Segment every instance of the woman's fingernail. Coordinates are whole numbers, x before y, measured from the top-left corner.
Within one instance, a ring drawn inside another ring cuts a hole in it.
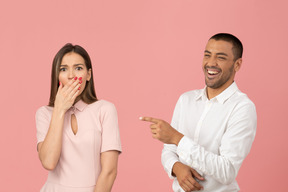
[[[74,80],[77,80],[77,77],[75,77]]]
[[[79,84],[83,83],[81,82],[83,81],[79,81]]]
[[[80,87],[77,89],[80,90],[82,88]]]
[[[59,85],[61,85],[61,82],[59,80]]]
[[[80,82],[82,79],[82,77],[79,77]]]

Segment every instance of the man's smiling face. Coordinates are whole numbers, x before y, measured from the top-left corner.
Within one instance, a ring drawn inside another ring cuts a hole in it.
[[[227,88],[234,80],[235,73],[239,70],[239,66],[237,63],[238,60],[234,61],[234,57],[232,47],[233,49],[233,47],[232,43],[226,41],[210,39],[207,44],[204,53],[203,64],[202,66],[205,77],[205,82],[208,88],[215,89],[223,90]]]

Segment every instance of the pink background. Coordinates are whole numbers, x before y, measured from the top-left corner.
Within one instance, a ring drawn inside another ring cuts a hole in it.
[[[138,121],[138,116],[147,115],[162,118],[170,122],[174,107],[180,94],[186,91],[205,87],[201,67],[203,51],[209,36],[219,32],[229,32],[239,37],[244,45],[244,63],[236,78],[239,88],[249,96],[257,106],[258,118],[258,128],[256,138],[250,154],[245,161],[237,178],[243,192],[267,191],[285,191],[288,168],[287,137],[288,132],[287,119],[287,62],[288,24],[287,1],[283,0],[233,0],[205,1],[139,0],[67,1],[10,0],[0,4],[0,50],[2,83],[0,104],[1,108],[0,161],[0,191],[13,191],[38,192],[46,179],[47,171],[42,168],[36,152],[36,132],[34,115],[37,108],[48,103],[50,87],[50,73],[52,60],[57,51],[67,42],[81,44],[89,53],[93,61],[97,97],[113,102],[118,110],[123,149],[119,162],[119,173],[113,189],[114,192],[131,191],[171,191],[171,181],[163,170],[160,160],[162,144],[152,139],[147,123]]]

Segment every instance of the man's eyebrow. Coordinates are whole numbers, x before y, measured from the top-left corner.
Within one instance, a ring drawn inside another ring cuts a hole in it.
[[[215,54],[218,55],[228,56],[226,53],[220,52]],[[204,53],[212,54],[210,51],[206,50],[205,49]]]
[[[229,56],[225,53],[219,52],[221,53],[216,53],[216,55],[223,55],[228,57]]]

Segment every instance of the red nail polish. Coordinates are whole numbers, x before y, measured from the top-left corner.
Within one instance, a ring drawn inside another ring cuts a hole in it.
[[[83,82],[81,81],[78,83],[81,84]]]
[[[74,80],[77,80],[77,77],[75,77]]]
[[[80,87],[77,89],[80,90],[82,88]]]
[[[82,77],[79,77],[80,82],[82,79]]]
[[[59,80],[59,85],[61,85],[61,82]]]

